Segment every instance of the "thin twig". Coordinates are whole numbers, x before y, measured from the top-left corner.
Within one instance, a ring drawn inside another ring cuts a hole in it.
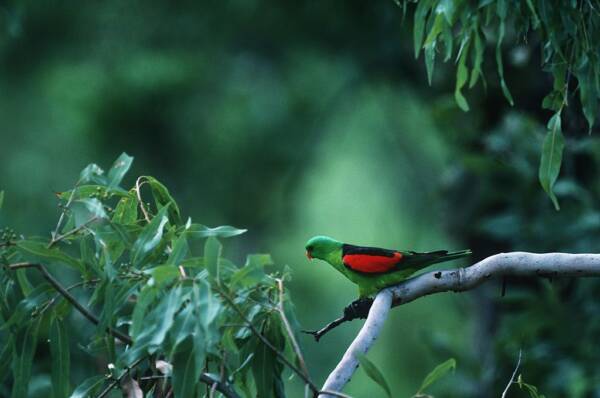
[[[146,359],[146,357],[142,357],[135,361],[132,365],[128,366],[118,378],[113,380],[113,382],[108,385],[97,397],[98,398],[103,398],[108,395],[111,390],[119,384],[124,377],[130,373],[131,369],[132,369],[139,365],[142,361]]]
[[[141,180],[145,177],[144,176],[140,176],[136,181],[135,185],[135,189],[136,193],[139,203],[140,208],[144,216],[145,220],[149,223],[151,222],[149,215],[144,206],[143,201],[141,195],[141,186],[146,182]]]
[[[72,190],[69,198],[65,206],[64,206],[56,226],[55,231],[51,233],[52,241],[56,236],[60,228],[66,212],[73,201],[75,192],[78,187],[80,180],[78,180]]]
[[[291,342],[301,367],[306,377],[306,378],[310,379],[310,375],[300,348],[290,324],[285,314],[284,305],[284,295],[283,280],[278,278],[276,280],[279,292],[279,296],[278,311],[279,312],[286,330]]]
[[[52,247],[54,245],[67,237],[77,233],[78,232],[84,229],[90,224],[95,221],[98,220],[98,216],[94,216],[84,223],[77,227],[63,234],[58,236],[54,235],[54,236],[47,246],[48,249]]]
[[[308,384],[313,392],[317,393],[319,390],[315,384],[299,369],[284,356],[277,348],[273,346],[271,342],[262,335],[248,319],[235,303],[232,298],[219,287],[214,286],[215,289],[228,303],[238,314],[251,330],[261,341],[264,344],[274,352],[280,360],[302,379],[307,384]]]
[[[34,268],[41,272],[47,281],[68,301],[85,317],[91,322],[97,325],[100,323],[99,319],[86,308],[78,302],[76,298],[69,293],[67,289],[60,284],[48,271],[42,264],[25,262],[23,263],[17,263],[8,265],[8,268],[12,270],[27,268]],[[129,336],[116,329],[108,327],[107,331],[116,338],[126,344],[130,345],[134,342]]]
[[[520,349],[517,363],[510,379],[508,383],[501,396],[501,398],[505,398],[508,391],[510,387],[513,383],[520,365],[522,356],[522,350]]]

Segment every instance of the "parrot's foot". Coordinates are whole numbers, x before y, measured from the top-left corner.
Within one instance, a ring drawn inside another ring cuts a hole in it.
[[[312,331],[306,330],[302,330],[302,332],[312,335],[315,339],[317,343],[322,336],[343,323],[357,319],[363,319],[367,318],[370,309],[373,302],[373,298],[362,298],[357,300],[356,300],[344,308],[343,316],[331,322],[321,329]]]
[[[352,302],[352,303],[345,307],[344,312],[344,316],[347,320],[360,319],[366,319],[373,302],[373,298],[361,298]]]

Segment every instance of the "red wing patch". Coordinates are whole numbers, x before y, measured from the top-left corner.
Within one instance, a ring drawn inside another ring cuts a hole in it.
[[[393,256],[386,256],[362,254],[348,254],[342,257],[344,265],[355,271],[366,273],[384,273],[394,268],[401,260],[403,256],[400,252],[395,252]]]

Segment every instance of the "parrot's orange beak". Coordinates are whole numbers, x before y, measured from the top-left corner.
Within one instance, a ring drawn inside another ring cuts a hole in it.
[[[307,249],[306,254],[307,258],[310,260],[314,259],[313,258],[311,255],[311,254]]]

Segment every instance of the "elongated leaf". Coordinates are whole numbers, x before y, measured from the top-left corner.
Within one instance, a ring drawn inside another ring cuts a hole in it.
[[[11,316],[5,323],[0,326],[0,331],[5,330],[15,325],[20,326],[27,318],[31,317],[33,311],[43,303],[47,301],[54,290],[50,285],[44,283],[37,286],[31,291],[29,295],[19,302]]]
[[[144,273],[152,276],[153,282],[157,285],[163,285],[166,283],[170,282],[180,276],[179,270],[176,266],[168,264],[155,267],[144,270]]]
[[[189,253],[189,248],[185,232],[184,234],[183,232],[174,242],[172,245],[172,250],[166,263],[174,265],[176,266],[181,264],[180,263],[185,257]]]
[[[465,112],[469,111],[469,106],[466,100],[461,91],[462,87],[465,85],[468,80],[468,69],[466,65],[466,61],[470,45],[470,40],[468,40],[463,47],[459,60],[457,71],[456,83],[455,90],[455,99],[460,108]]]
[[[98,199],[94,198],[90,198],[88,199],[81,199],[75,200],[72,204],[70,208],[74,216],[75,224],[76,227],[79,227],[93,220],[107,219],[108,217],[102,203]]]
[[[254,377],[257,393],[257,397],[264,398],[278,398],[282,387],[281,375],[283,367],[273,350],[260,341],[258,341],[254,353],[252,360],[252,373]],[[277,318],[271,317],[266,324],[263,332],[265,336],[273,345],[276,349],[283,350],[285,343],[281,330],[280,323]]]
[[[389,398],[393,397],[392,396],[390,388],[382,373],[379,370],[364,354],[357,352],[353,353],[357,359],[362,367],[366,374],[381,387],[383,388]]]
[[[556,113],[550,120],[548,124],[548,132],[544,140],[542,150],[539,172],[539,180],[544,190],[552,200],[556,210],[560,209],[557,199],[553,191],[553,187],[559,175],[562,159],[562,155],[564,147],[564,138],[561,131],[561,118],[560,113]]]
[[[153,177],[149,176],[144,177],[148,184],[150,185],[153,197],[154,197],[157,208],[168,207],[168,215],[170,222],[174,225],[181,225],[182,221],[180,211],[175,201],[165,186]]]
[[[505,81],[504,74],[504,69],[502,57],[502,44],[505,34],[505,21],[507,14],[507,5],[506,0],[498,0],[497,5],[497,13],[500,19],[497,42],[496,47],[496,60],[498,72],[499,77],[502,90],[505,97],[512,107],[514,105],[514,101],[511,94]]]
[[[423,391],[450,371],[456,369],[456,360],[453,358],[451,358],[446,361],[438,365],[426,376],[421,385],[417,393],[417,395],[422,393]]]
[[[154,286],[150,286],[146,285],[140,292],[137,298],[136,304],[132,315],[131,332],[132,337],[136,340],[142,330],[144,318],[147,310],[152,303],[156,298],[158,294],[158,290]]]
[[[117,159],[114,163],[111,168],[108,172],[107,178],[109,187],[114,187],[118,186],[129,169],[133,161],[133,157],[130,156],[123,152]]]
[[[102,185],[106,185],[106,177],[104,176],[104,172],[97,164],[93,163],[85,167],[80,174],[79,183],[83,184],[91,182],[97,184]]]
[[[95,389],[102,385],[106,379],[106,376],[97,375],[99,376],[94,376],[87,379],[77,387],[71,395],[70,398],[88,398],[92,396]]]
[[[39,317],[31,322],[25,331],[23,336],[19,339],[20,341],[17,345],[17,349],[18,355],[13,364],[13,388],[11,398],[26,398],[28,394],[28,389],[32,366],[37,346],[38,335],[39,327],[43,317]]]
[[[206,265],[208,271],[211,276],[217,279],[219,278],[219,259],[221,254],[222,246],[218,240],[214,236],[210,236],[206,241],[204,251],[204,257]]]
[[[116,223],[125,224],[130,224],[134,223],[137,219],[138,211],[138,203],[136,198],[131,196],[123,196],[119,201],[114,211],[112,221]]]
[[[68,397],[70,390],[69,376],[70,366],[70,355],[68,330],[63,320],[55,317],[51,325],[50,332],[50,349],[52,360],[52,385],[53,397],[58,398]]]
[[[27,256],[32,255],[37,258],[55,263],[64,264],[83,272],[83,266],[80,261],[64,253],[57,248],[48,249],[45,243],[28,240],[22,240],[16,243],[17,249]]]
[[[157,247],[161,240],[163,235],[163,230],[168,220],[166,214],[168,208],[163,206],[149,224],[145,226],[132,248],[132,263],[137,266],[142,265],[154,249]]]
[[[205,238],[213,236],[219,238],[227,238],[243,234],[248,231],[245,229],[240,229],[230,226],[221,226],[213,228],[208,227],[200,224],[191,224],[185,233],[188,237],[193,238]]]
[[[1,384],[8,375],[10,367],[12,363],[11,360],[13,356],[15,349],[14,337],[10,334],[7,339],[3,341],[3,345],[0,348],[0,382]]]
[[[188,336],[178,344],[173,355],[172,362],[173,367],[172,376],[172,383],[175,398],[184,398],[193,397],[196,385],[199,381],[199,378],[202,368],[198,369],[196,365],[195,357],[194,344],[192,336]]]
[[[0,192],[0,209],[2,208],[4,200],[4,192],[2,189]]]

